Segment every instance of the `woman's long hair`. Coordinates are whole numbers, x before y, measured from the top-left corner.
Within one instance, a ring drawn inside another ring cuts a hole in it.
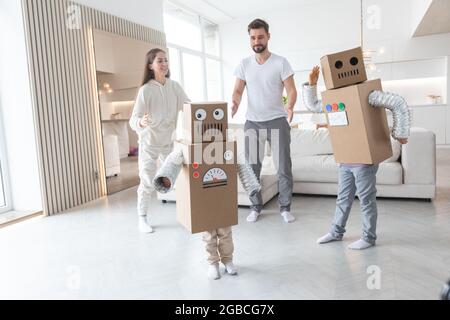
[[[158,53],[162,52],[165,54],[167,53],[163,50],[158,48],[156,48],[149,51],[146,56],[146,60],[143,80],[142,85],[144,85],[150,81],[150,80],[155,79],[155,75],[153,70],[150,70],[149,66],[152,65]],[[166,76],[166,78],[170,78],[170,70],[169,70]]]

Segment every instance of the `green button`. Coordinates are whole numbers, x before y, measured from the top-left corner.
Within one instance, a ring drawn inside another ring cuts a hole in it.
[[[342,111],[344,111],[346,107],[344,103],[339,103],[339,109]]]

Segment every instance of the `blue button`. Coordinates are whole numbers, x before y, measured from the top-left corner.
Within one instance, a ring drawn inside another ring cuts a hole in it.
[[[326,109],[328,112],[332,112],[332,106],[331,105],[327,105],[326,108]]]

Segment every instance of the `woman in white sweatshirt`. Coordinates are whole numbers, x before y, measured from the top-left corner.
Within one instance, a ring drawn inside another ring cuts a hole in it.
[[[153,49],[147,53],[146,60],[144,78],[142,85],[138,93],[132,115],[130,121],[130,125],[133,130],[137,132],[139,139],[139,168],[140,184],[138,190],[138,202],[137,206],[139,218],[139,230],[144,233],[152,233],[153,229],[148,222],[147,217],[152,193],[154,189],[152,185],[152,181],[157,169],[157,163],[158,157],[162,162],[173,149],[173,142],[175,138],[178,113],[183,107],[184,102],[190,101],[183,89],[177,82],[170,80],[170,74],[168,60],[165,52],[160,49]]]

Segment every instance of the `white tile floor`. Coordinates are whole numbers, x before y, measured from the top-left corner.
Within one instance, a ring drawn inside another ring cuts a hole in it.
[[[333,213],[335,201],[333,197],[295,196],[293,204],[293,212],[298,219],[295,224],[283,224],[278,213],[276,199],[269,203],[261,220],[254,225],[244,222],[249,209],[239,208],[240,223],[234,230],[236,252],[235,261],[240,273],[235,277],[224,275],[220,281],[211,281],[206,278],[205,256],[200,235],[189,235],[175,220],[175,203],[161,204],[155,200],[152,208],[155,233],[151,235],[142,235],[137,232],[135,211],[135,189],[127,190],[51,218],[38,218],[0,230],[0,299],[22,298],[27,299],[291,299],[437,299],[442,286],[450,277],[450,149],[438,150],[438,196],[433,203],[411,200],[379,199],[378,243],[376,247],[362,252],[354,252],[346,249],[346,245],[360,236],[360,211],[356,201],[348,226],[348,231],[344,242],[318,246],[314,240],[328,230]],[[381,272],[380,289],[368,290],[367,283],[369,275],[366,269],[375,265]]]

